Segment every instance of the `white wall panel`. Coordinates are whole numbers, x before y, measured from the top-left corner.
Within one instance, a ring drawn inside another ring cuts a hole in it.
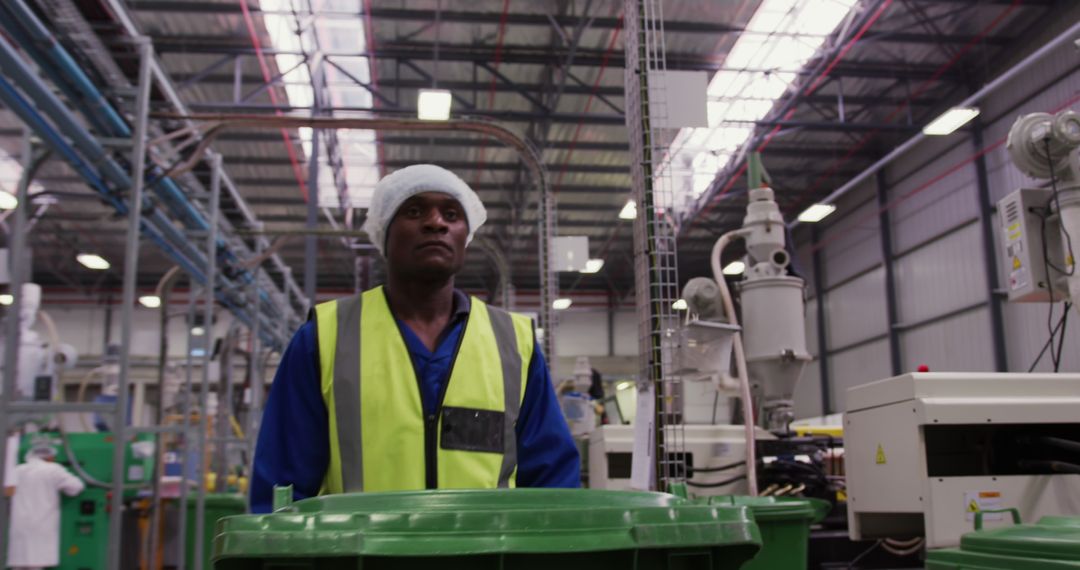
[[[987,297],[987,293],[981,236],[978,223],[974,223],[895,260],[895,271],[900,320],[906,324],[937,316],[972,304]]]
[[[972,154],[972,146],[964,144],[942,155],[928,167],[922,168],[908,175],[889,190],[889,202],[896,205],[890,210],[893,233],[894,253],[905,252],[936,235],[978,216],[975,168],[973,164],[964,165],[940,179],[934,180],[953,166]],[[896,165],[896,171],[903,172],[904,167],[917,168],[920,163],[906,157],[904,161]]]
[[[1006,303],[1003,310],[1006,334],[1007,358],[1010,371],[1026,372],[1050,336],[1047,321],[1051,305],[1040,303]],[[1068,318],[1061,371],[1080,372],[1080,327],[1076,323],[1080,322],[1080,315],[1074,307]],[[1048,350],[1035,370],[1043,372],[1053,370]],[[1062,314],[1062,304],[1054,304],[1053,322],[1055,326]]]
[[[830,359],[830,397],[833,403],[832,407],[833,411],[845,411],[846,392],[849,388],[885,378],[890,377],[891,367],[889,361],[889,352],[887,340],[882,340],[833,355]]]
[[[555,338],[556,345],[555,350],[559,356],[603,356],[608,354],[608,316],[606,311],[571,311],[561,311],[558,317],[558,333]]]
[[[824,269],[825,286],[829,288],[881,262],[882,256],[879,238],[879,223],[876,202],[872,200],[852,210],[844,212],[841,218],[825,231],[821,241],[826,244],[822,252]]]
[[[615,340],[614,347],[616,356],[634,356],[639,353],[638,337],[639,339],[637,319],[633,310],[628,311],[616,311],[614,320],[615,328]]]
[[[905,331],[901,335],[902,371],[907,372],[915,371],[923,363],[932,371],[994,371],[994,362],[989,309],[983,308],[961,314],[952,318]]]
[[[827,316],[826,321],[829,349],[843,347],[887,332],[887,312],[885,301],[884,268],[879,267],[841,286],[826,292],[825,299]]]

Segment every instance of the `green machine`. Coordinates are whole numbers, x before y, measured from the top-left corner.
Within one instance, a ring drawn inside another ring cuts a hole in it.
[[[104,569],[106,564],[109,520],[109,500],[111,489],[94,485],[88,481],[84,491],[75,497],[61,497],[60,569],[83,570]],[[48,437],[57,452],[56,461],[74,474],[81,476],[72,464],[75,459],[83,471],[98,482],[111,484],[113,480],[112,466],[114,439],[111,433],[72,433],[67,435],[74,459],[65,452],[60,433],[36,433],[24,435],[21,443],[19,458],[23,460],[30,447],[42,437]],[[125,483],[149,483],[153,475],[153,434],[140,434],[132,444],[128,444],[125,454]],[[131,489],[124,491],[125,498],[133,498],[138,491]]]

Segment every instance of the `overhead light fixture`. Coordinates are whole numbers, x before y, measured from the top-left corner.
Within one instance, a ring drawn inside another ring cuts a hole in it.
[[[619,383],[616,387],[617,390],[621,391],[626,390],[633,387],[633,383],[628,381],[624,381],[624,382]]]
[[[742,274],[745,270],[745,263],[742,261],[733,261],[723,268],[723,274],[728,275],[738,275]]]
[[[681,298],[677,300],[672,304],[672,310],[679,310],[679,311],[688,309],[688,305],[685,299]]]
[[[981,111],[976,107],[953,107],[932,121],[922,129],[923,134],[933,136],[940,136],[949,135],[979,115]]]
[[[142,305],[147,308],[159,308],[161,305],[161,298],[156,295],[145,295],[139,297],[138,302]]]
[[[0,294],[0,305],[9,306],[13,304],[13,295],[9,294]]]
[[[417,105],[418,111],[418,119],[425,120],[444,121],[449,119],[452,99],[450,91],[437,89],[421,89],[419,92]]]
[[[829,204],[822,204],[818,203],[812,205],[798,215],[798,219],[800,222],[811,223],[819,222],[831,214],[837,209],[835,205]]]
[[[636,202],[631,198],[624,206],[621,210],[618,216],[621,219],[628,220],[632,220],[636,219],[637,215],[637,209]]]
[[[201,326],[195,326],[190,329],[191,336],[203,336],[205,333],[205,329]]]
[[[11,210],[16,208],[18,204],[18,198],[12,194],[5,191],[0,191],[0,210]]]
[[[81,253],[77,255],[77,261],[86,267],[93,270],[106,270],[110,268],[110,263],[105,259],[99,255],[91,253]]]
[[[587,259],[584,269],[581,270],[581,273],[588,273],[590,274],[599,272],[603,267],[605,263],[603,259]]]
[[[568,298],[557,298],[552,303],[552,308],[556,310],[564,310],[568,308],[572,305],[572,300]]]

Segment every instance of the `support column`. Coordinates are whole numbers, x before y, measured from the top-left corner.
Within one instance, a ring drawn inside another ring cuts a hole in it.
[[[306,228],[310,230],[316,229],[318,224],[318,185],[320,142],[320,133],[318,129],[312,129],[311,154],[309,158],[307,215],[306,222]],[[317,303],[316,297],[317,287],[317,266],[316,262],[318,245],[318,237],[314,232],[308,234],[305,238],[304,283],[304,292],[309,302],[309,308],[313,308]],[[313,116],[319,116],[319,99],[317,95],[313,99]],[[319,66],[312,70],[314,75],[319,75]],[[313,76],[312,85],[318,84],[319,80]]]
[[[876,174],[876,185],[878,205],[880,209],[879,218],[879,230],[885,274],[886,302],[891,370],[894,376],[901,374],[902,369],[901,350],[899,334],[896,326],[899,321],[897,298],[896,294],[891,219],[887,208],[888,202],[888,188],[886,182],[885,169],[879,169]]]
[[[977,154],[975,162],[980,229],[982,236],[983,253],[987,287],[987,297],[991,320],[991,326],[995,371],[1000,372],[1008,372],[1008,367],[1003,315],[1002,298],[996,292],[998,288],[998,276],[997,259],[993,229],[994,217],[994,206],[991,200],[986,163],[984,154]],[[984,145],[982,125],[977,116],[972,123],[972,142],[976,153],[981,153]]]
[[[126,470],[124,469],[128,432],[127,424],[128,390],[130,383],[130,348],[133,335],[132,319],[136,297],[137,277],[143,193],[151,75],[152,45],[149,38],[141,37],[137,39],[139,55],[139,70],[133,136],[131,186],[128,203],[128,224],[126,240],[121,311],[121,327],[120,368],[116,407],[113,421],[114,429],[112,475],[111,515],[109,521],[107,568],[120,570],[121,560],[123,494]]]
[[[207,254],[208,260],[207,277],[204,291],[204,337],[206,342],[202,360],[202,378],[200,394],[198,444],[196,512],[193,560],[189,564],[193,570],[203,570],[203,552],[208,545],[204,544],[205,509],[206,491],[205,487],[208,416],[208,395],[210,384],[210,362],[213,343],[213,328],[217,267],[217,249],[216,245],[220,210],[220,197],[222,170],[222,155],[214,154],[212,158],[212,168],[211,191],[209,209],[209,230],[207,240]],[[219,399],[218,406],[227,405]]]
[[[825,289],[824,268],[821,251],[815,249],[812,254],[814,288],[817,301],[817,322],[818,360],[823,416],[832,413],[827,330],[827,313],[825,305]],[[814,245],[821,240],[819,227],[815,225],[811,227],[811,238]]]

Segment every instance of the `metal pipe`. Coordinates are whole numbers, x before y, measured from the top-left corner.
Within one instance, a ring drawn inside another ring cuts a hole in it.
[[[1007,372],[1008,368],[1004,318],[1002,306],[1002,298],[995,293],[998,282],[998,261],[995,247],[996,241],[994,237],[994,207],[992,203],[985,154],[979,154],[975,161],[977,201],[979,208],[979,218],[983,250],[984,267],[986,278],[986,292],[991,322],[991,332],[994,349],[993,355],[996,372]],[[984,145],[982,124],[976,116],[972,126],[972,142],[975,152],[979,152]]]
[[[957,105],[959,107],[970,107],[1005,84],[1054,51],[1075,41],[1080,32],[1080,21],[1041,47]],[[924,140],[927,136],[920,132],[899,146],[819,202],[825,204],[831,204],[867,180],[871,176]],[[797,219],[788,224],[788,228],[793,228],[800,224]]]
[[[188,478],[190,447],[192,442],[191,433],[192,376],[193,361],[192,354],[192,341],[191,326],[194,321],[195,313],[196,288],[192,287],[189,292],[185,328],[186,332],[184,397],[182,403],[183,425],[185,429],[182,452],[180,456],[181,462],[181,482],[180,495],[178,503],[178,520],[177,543],[184,546],[178,549],[177,556],[177,569],[186,570],[185,560],[186,552],[186,527],[188,504],[189,485]]]
[[[207,280],[207,287],[205,292],[204,321],[205,337],[208,344],[203,355],[202,384],[200,396],[200,415],[198,487],[196,511],[194,553],[195,559],[192,563],[193,570],[203,570],[204,537],[206,488],[204,481],[206,470],[206,448],[207,442],[206,423],[209,419],[208,409],[208,395],[210,380],[209,368],[211,355],[210,344],[213,337],[214,295],[213,280]],[[210,229],[207,239],[208,275],[216,274],[217,248],[217,231],[220,208],[220,200],[222,165],[222,158],[220,154],[214,154],[211,160],[212,168],[212,175],[210,201]]]
[[[899,308],[897,298],[891,219],[888,209],[884,207],[888,202],[888,189],[884,170],[879,170],[876,176],[876,188],[877,200],[880,207],[879,214],[879,232],[885,278],[886,306],[891,371],[894,376],[900,375],[902,370],[902,362],[900,336],[896,326],[899,322]]]
[[[514,149],[529,169],[538,191],[539,217],[538,256],[541,276],[540,325],[545,331],[542,347],[549,360],[554,362],[554,316],[551,304],[557,294],[557,281],[550,270],[549,254],[550,240],[553,234],[553,202],[546,170],[540,152],[527,141],[501,124],[476,118],[454,119],[443,121],[426,121],[410,118],[380,117],[317,117],[290,115],[277,115],[273,116],[238,114],[193,114],[157,113],[153,117],[171,120],[220,124],[219,133],[231,128],[291,128],[308,127],[314,129],[415,130],[469,132],[491,137]]]
[[[250,390],[250,399],[246,430],[246,435],[248,439],[248,453],[246,474],[250,481],[253,477],[254,457],[257,441],[257,433],[261,423],[261,414],[263,403],[264,384],[258,356],[259,352],[259,332],[260,322],[256,320],[251,332],[251,343],[249,353],[248,389]],[[262,242],[256,242],[256,255],[262,255]],[[252,301],[255,305],[253,311],[258,312],[259,297],[253,297]]]
[[[27,211],[30,207],[29,196],[29,186],[35,174],[48,157],[48,153],[34,154],[29,130],[24,133],[22,148],[23,169],[17,190],[17,204],[13,214],[10,242],[10,284],[13,300],[7,311],[3,384],[0,388],[0,432],[5,444],[4,453],[0,454],[0,479],[4,477],[7,455],[6,450],[11,404],[16,386],[18,355],[20,345],[22,289],[27,269],[25,265]],[[6,559],[8,532],[8,501],[4,498],[0,503],[0,554]]]
[[[77,147],[88,156],[97,168],[101,170],[115,187],[130,188],[131,179],[106,153],[93,137],[79,126],[73,116],[23,63],[4,38],[0,36],[0,67],[22,85],[38,104],[51,111],[51,115],[64,133],[75,142]],[[71,162],[80,173],[122,214],[126,214],[130,206],[114,196],[112,190],[96,175],[96,169],[85,163],[79,156],[36,112],[7,82],[0,78],[0,98],[28,124]],[[200,262],[199,255],[190,251],[189,243],[160,211],[155,210],[151,218],[153,225],[144,225],[143,229],[160,247],[186,265]],[[194,276],[203,273],[192,266],[188,269]],[[172,236],[171,242],[161,237],[162,233]],[[185,255],[179,254],[178,250],[188,250]],[[231,303],[225,305],[232,308]]]
[[[128,391],[130,380],[130,347],[133,335],[132,319],[136,298],[137,276],[142,208],[137,205],[142,205],[150,90],[150,56],[152,48],[149,38],[141,37],[138,42],[139,58],[139,70],[135,112],[135,124],[130,198],[131,207],[128,213],[128,221],[123,280],[119,384],[114,418],[115,434],[113,448],[111,514],[109,521],[107,567],[113,570],[120,570],[121,562],[123,492],[126,472],[124,468],[127,443],[127,425]]]
[[[168,328],[170,299],[173,288],[182,275],[180,266],[173,266],[159,281],[154,291],[160,300],[159,345],[157,408],[155,424],[160,424],[164,418],[164,402],[165,380],[168,356]],[[153,485],[153,500],[151,512],[150,560],[153,568],[159,548],[162,517],[161,479],[164,475],[164,458],[161,438],[159,434],[155,439],[155,467]],[[181,431],[187,429],[181,426]]]

